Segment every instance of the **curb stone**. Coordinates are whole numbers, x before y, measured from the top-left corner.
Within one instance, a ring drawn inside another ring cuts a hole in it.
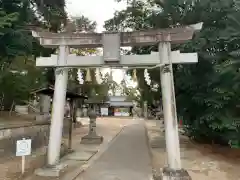
[[[153,169],[152,161],[153,155],[151,148],[150,138],[149,137],[148,133],[148,129],[145,121],[147,120],[144,121],[145,133],[146,137],[146,141],[148,148],[148,153],[150,157],[151,161],[152,172],[151,179],[151,180],[155,180],[155,177],[154,179],[156,172],[155,171],[157,170]]]
[[[152,149],[150,139],[148,131],[150,130],[148,128],[145,120],[145,125],[147,140],[148,147],[151,160],[152,163],[152,160],[153,156]],[[152,164],[152,180],[162,180],[161,177],[161,173],[160,171],[155,169]]]

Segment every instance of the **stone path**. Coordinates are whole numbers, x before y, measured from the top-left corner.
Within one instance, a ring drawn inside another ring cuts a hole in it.
[[[143,122],[138,120],[138,121],[133,120],[134,123],[128,124],[130,125],[125,126],[121,133],[115,139],[110,146],[98,160],[84,172],[77,177],[76,180],[97,180],[101,179],[106,180],[150,180],[152,176],[152,172],[150,154],[148,146],[145,127]]]

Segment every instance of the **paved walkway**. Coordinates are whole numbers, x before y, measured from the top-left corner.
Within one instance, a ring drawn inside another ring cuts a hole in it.
[[[149,150],[147,143],[146,130],[145,132],[144,122],[140,121],[134,121],[134,124],[127,125],[111,144],[110,146],[98,160],[83,173],[78,176],[75,180],[123,180],[150,180],[152,171]]]

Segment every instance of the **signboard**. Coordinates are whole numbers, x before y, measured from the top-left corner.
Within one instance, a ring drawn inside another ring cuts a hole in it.
[[[104,116],[108,116],[108,108],[101,108],[101,115]]]
[[[122,116],[121,112],[114,112],[114,116]]]
[[[26,156],[31,154],[31,139],[21,139],[23,140],[18,140],[16,143],[16,156]]]
[[[121,112],[122,116],[126,116],[126,117],[130,116],[129,112],[122,112],[122,114]]]
[[[129,112],[129,108],[115,108],[114,112],[114,116],[129,116],[130,115]]]

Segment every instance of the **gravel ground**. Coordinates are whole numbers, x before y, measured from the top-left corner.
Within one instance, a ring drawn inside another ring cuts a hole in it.
[[[181,154],[182,164],[183,168],[187,169],[193,180],[240,180],[240,150],[235,150],[228,148],[224,148],[219,146],[201,145],[192,143],[187,137],[181,136],[180,138]],[[148,130],[148,134],[151,147],[152,155],[152,161],[153,167],[156,172],[159,172],[160,168],[167,164],[165,147],[165,143],[164,134],[162,131],[163,127],[161,127],[160,122],[150,120],[146,122]]]

